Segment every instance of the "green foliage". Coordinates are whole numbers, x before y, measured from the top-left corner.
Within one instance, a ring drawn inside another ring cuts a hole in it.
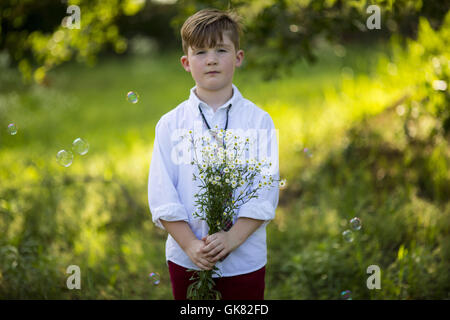
[[[378,69],[382,82],[394,92],[397,85],[401,87],[396,99],[375,116],[363,111],[361,121],[351,123],[343,139],[333,139],[330,145],[337,145],[313,167],[311,162],[305,162],[303,152],[296,152],[300,170],[291,181],[291,186],[301,198],[282,211],[278,226],[270,230],[273,239],[271,267],[280,272],[269,275],[269,298],[326,299],[339,299],[340,291],[351,290],[353,299],[448,299],[449,235],[450,204],[447,197],[450,192],[450,153],[448,132],[444,129],[448,110],[448,89],[438,91],[432,84],[436,79],[448,83],[448,30],[448,15],[439,30],[434,31],[425,20],[421,20],[418,41],[410,41],[404,50],[395,40],[391,59],[380,58]],[[365,269],[372,263],[381,267],[381,290],[367,290]],[[345,103],[352,102],[351,107],[362,109],[360,99],[352,93],[363,79],[352,78],[340,93]],[[341,233],[349,227],[349,221],[354,215],[362,219],[364,225],[360,231],[354,231],[355,239],[352,243],[344,242]],[[299,225],[297,229],[286,226]],[[289,243],[287,247],[279,245]]]
[[[323,164],[315,169],[309,176],[301,176],[297,178],[302,197],[280,212],[281,216],[275,227],[269,230],[270,250],[269,268],[278,271],[270,274],[268,284],[268,299],[339,299],[340,291],[351,290],[353,299],[448,299],[448,280],[448,225],[450,210],[448,198],[441,202],[421,197],[423,191],[417,177],[427,165],[426,150],[393,149],[392,143],[377,135],[375,131],[384,127],[379,127],[381,117],[391,125],[390,129],[397,132],[402,130],[401,121],[394,122],[389,119],[397,116],[391,110],[357,125],[349,133],[348,146],[330,153]],[[381,269],[381,290],[369,290],[366,286],[366,268],[371,265],[378,265]],[[362,220],[362,230],[353,232],[355,239],[352,243],[345,242],[341,234],[344,230],[350,229],[349,220],[356,216]],[[409,152],[415,152],[416,162],[408,163]],[[444,159],[449,163],[450,156],[447,152]],[[450,178],[447,173],[446,184],[450,184]],[[433,180],[422,177],[432,184]]]
[[[317,61],[317,39],[324,37],[329,41],[343,44],[352,39],[372,43],[380,38],[387,38],[393,34],[399,34],[407,36],[415,36],[420,15],[430,20],[435,27],[439,26],[450,7],[448,3],[443,4],[439,0],[427,1],[395,0],[391,1],[379,0],[370,1],[364,0],[346,1],[324,0],[275,0],[253,1],[238,0],[234,1],[212,0],[179,0],[180,14],[171,22],[177,34],[185,19],[200,9],[210,7],[235,10],[243,19],[244,29],[243,46],[246,50],[247,62],[249,67],[263,70],[263,78],[267,80],[277,78],[283,73],[290,74],[292,65],[302,59],[311,63]],[[380,17],[382,25],[380,30],[367,30],[366,21],[370,15],[366,10],[372,3],[380,7]]]
[[[421,70],[422,74],[413,91],[412,96],[409,102],[409,111],[415,107],[419,107],[421,113],[427,113],[439,120],[438,126],[429,135],[423,138],[432,140],[439,134],[449,137],[450,133],[450,96],[448,88],[450,81],[450,67],[448,63],[450,59],[450,54],[447,49],[450,44],[450,11],[446,17],[440,29],[436,31],[433,30],[427,20],[421,18],[418,40],[409,42],[408,57],[410,62],[415,65],[422,65]]]
[[[85,62],[91,65],[95,63],[98,54],[107,44],[111,44],[115,52],[122,53],[127,49],[127,42],[125,38],[119,35],[119,29],[115,23],[118,16],[123,15],[129,16],[134,15],[143,7],[144,2],[125,0],[92,1],[78,0],[68,1],[66,7],[61,3],[56,3],[52,1],[35,1],[31,0],[18,2],[11,0],[0,3],[0,23],[1,27],[0,48],[5,48],[14,61],[18,63],[18,67],[26,80],[34,80],[39,83],[47,83],[46,75],[49,70],[64,62],[75,59],[79,62]],[[74,12],[66,13],[67,8],[71,5],[77,5],[80,9],[80,29],[68,28],[67,17],[71,16]],[[39,19],[45,20],[39,23]]]
[[[10,120],[18,124],[18,134],[12,137],[4,130],[0,130],[0,203],[1,207],[0,227],[2,255],[0,271],[0,295],[4,298],[93,299],[103,298],[114,299],[160,299],[171,295],[170,286],[155,287],[148,278],[148,273],[165,268],[163,241],[166,235],[155,229],[149,218],[146,194],[146,176],[149,163],[148,155],[156,122],[164,110],[159,106],[174,105],[181,94],[166,100],[169,92],[174,92],[165,81],[173,82],[175,78],[165,79],[161,76],[167,72],[174,73],[170,61],[176,61],[174,56],[159,58],[157,62],[149,58],[127,63],[112,63],[98,67],[95,78],[90,69],[83,69],[80,82],[73,82],[66,74],[74,74],[78,66],[68,66],[51,74],[51,79],[55,79],[55,87],[49,88],[36,85],[24,86],[15,81],[10,81],[10,91],[0,93],[1,122],[2,129]],[[75,156],[74,163],[66,170],[55,162],[57,150],[70,148],[75,135],[82,135],[90,144],[90,152],[85,156]],[[82,291],[68,290],[66,268],[72,264],[80,266]],[[132,86],[144,99],[133,112],[125,99],[128,86]],[[105,76],[115,84],[105,83],[112,90],[103,96],[93,83],[100,83]],[[147,91],[147,84],[156,88],[158,83],[167,89]],[[134,174],[129,169],[130,154],[134,158]],[[162,272],[161,282],[167,284],[169,275]],[[137,74],[134,82],[120,76]],[[28,250],[28,243],[38,243],[38,249]],[[10,75],[16,80],[21,78],[18,73],[10,70]],[[148,73],[161,75],[148,81]],[[142,119],[141,125],[137,125],[136,119]],[[15,90],[22,90],[19,96]],[[99,115],[105,121],[99,122]]]
[[[155,4],[150,1],[138,0],[75,0],[71,1],[33,0],[22,1],[6,0],[0,3],[0,49],[8,52],[10,59],[28,81],[33,80],[39,83],[48,85],[48,71],[65,62],[73,60],[93,65],[102,51],[108,51],[120,54],[126,52],[134,42],[140,40],[142,34],[156,38],[161,47],[175,44],[182,24],[188,16],[203,8],[210,7],[235,10],[242,17],[245,31],[242,41],[248,57],[245,61],[249,67],[262,70],[264,79],[272,79],[280,76],[283,72],[290,73],[292,64],[301,59],[310,62],[316,61],[317,49],[317,39],[324,37],[330,41],[343,44],[352,39],[369,42],[395,34],[415,37],[418,27],[419,17],[425,17],[435,29],[440,26],[450,5],[437,0],[427,1],[397,0],[393,1],[377,0],[338,1],[330,0],[270,0],[258,1],[238,0],[234,1],[214,0],[181,0],[171,5]],[[380,6],[382,26],[381,30],[367,30],[365,23],[369,15],[366,10],[371,3]],[[78,5],[81,11],[80,29],[71,29],[64,27],[63,18],[70,16],[66,11],[70,5]],[[168,33],[171,25],[174,33]],[[140,28],[133,28],[137,24]]]
[[[219,269],[215,266],[210,270],[197,271],[193,269],[187,269],[186,273],[187,272],[194,272],[190,280],[195,280],[188,287],[186,296],[188,300],[221,300],[221,293],[217,290],[213,289],[215,285],[215,281],[212,276],[215,274],[220,275]]]

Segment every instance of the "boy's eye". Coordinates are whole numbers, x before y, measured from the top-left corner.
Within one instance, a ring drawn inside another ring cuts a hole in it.
[[[205,51],[197,51],[196,54],[201,54],[205,53]],[[226,49],[218,49],[219,52],[226,52]]]

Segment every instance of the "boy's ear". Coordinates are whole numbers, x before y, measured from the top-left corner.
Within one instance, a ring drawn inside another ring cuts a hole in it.
[[[184,69],[188,72],[190,72],[190,67],[188,57],[185,55],[180,58],[180,61]]]
[[[238,50],[238,52],[236,54],[236,67],[240,67],[242,64],[244,57],[244,51],[242,50]]]

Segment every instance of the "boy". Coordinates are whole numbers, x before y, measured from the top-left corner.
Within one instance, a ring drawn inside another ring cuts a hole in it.
[[[180,60],[184,69],[192,75],[196,85],[191,89],[189,99],[183,102],[174,109],[162,116],[156,126],[154,147],[150,168],[148,193],[150,210],[155,224],[169,233],[166,243],[166,262],[169,268],[173,294],[175,299],[186,299],[186,294],[192,274],[185,269],[210,270],[215,264],[219,269],[222,277],[216,279],[216,290],[220,291],[224,300],[233,299],[264,299],[265,278],[265,266],[267,262],[266,232],[265,228],[268,222],[274,218],[278,200],[278,185],[270,189],[260,189],[257,199],[252,199],[240,207],[238,214],[231,228],[208,236],[208,227],[205,221],[194,218],[195,204],[193,195],[198,192],[193,176],[193,166],[189,164],[174,164],[172,151],[174,147],[171,137],[172,133],[181,128],[192,128],[195,123],[200,123],[205,131],[216,126],[221,129],[263,130],[274,133],[274,124],[269,114],[244,98],[232,82],[235,68],[242,64],[244,53],[239,48],[239,40],[240,26],[232,14],[214,9],[203,9],[186,20],[181,30],[184,55]],[[269,133],[269,140],[262,147],[272,146],[271,160],[276,168],[276,179],[278,179],[278,154],[276,140]]]

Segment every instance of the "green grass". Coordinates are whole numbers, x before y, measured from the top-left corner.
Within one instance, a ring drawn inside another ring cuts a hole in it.
[[[265,83],[260,80],[259,74],[244,67],[236,73],[234,82],[245,97],[270,113],[279,131],[281,175],[288,179],[287,188],[281,192],[276,219],[268,225],[268,259],[266,283],[266,299],[339,299],[340,291],[351,290],[355,299],[448,298],[449,206],[436,195],[445,187],[448,159],[444,144],[442,154],[431,158],[404,143],[401,118],[385,108],[401,96],[413,79],[401,75],[414,72],[399,63],[397,78],[387,72],[386,47],[379,45],[370,48],[348,47],[346,57],[337,57],[331,47],[320,46],[319,63],[310,67],[303,62],[293,66],[292,76]],[[20,85],[17,73],[6,70],[1,78],[0,100],[0,151],[0,298],[91,299],[172,299],[169,275],[165,262],[165,241],[167,234],[152,224],[147,202],[147,181],[155,126],[160,117],[188,98],[189,90],[194,84],[191,76],[182,69],[177,53],[158,56],[117,58],[106,58],[93,68],[72,64],[65,65],[50,73],[50,87]],[[65,169],[54,161],[58,150],[70,148],[73,140],[80,136],[91,145],[86,156],[75,155],[73,164]],[[82,290],[67,290],[65,269],[71,264],[81,266]],[[368,291],[366,268],[372,264],[379,265],[382,273],[381,290]],[[352,243],[344,242],[341,235],[354,215],[362,218],[363,226]],[[126,102],[126,93],[131,90],[138,92],[140,99],[136,105]],[[429,179],[431,173],[441,173],[443,183],[434,194],[436,184]],[[161,274],[161,283],[154,287],[148,278],[150,271]],[[10,121],[18,126],[18,135],[7,135],[6,128]],[[313,158],[307,158],[302,152],[304,146],[313,150]],[[421,161],[411,165],[408,158],[424,155]]]

